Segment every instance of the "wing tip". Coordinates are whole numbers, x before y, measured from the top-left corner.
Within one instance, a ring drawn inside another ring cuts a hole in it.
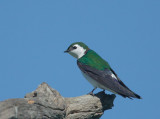
[[[135,98],[140,99],[142,99],[142,97],[135,93],[134,92],[134,96],[132,95],[133,96],[129,96],[119,93],[118,94],[125,98],[127,97],[127,98],[131,99]]]
[[[134,94],[137,99],[142,99],[142,97],[135,93]]]

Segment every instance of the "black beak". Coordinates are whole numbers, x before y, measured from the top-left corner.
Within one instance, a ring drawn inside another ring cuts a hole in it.
[[[68,53],[69,51],[70,50],[66,50],[65,52],[64,50],[64,53]]]

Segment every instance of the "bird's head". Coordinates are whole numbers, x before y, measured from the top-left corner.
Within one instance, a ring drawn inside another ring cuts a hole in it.
[[[78,59],[82,57],[84,55],[85,55],[88,50],[89,50],[88,46],[81,42],[74,42],[76,43],[72,43],[68,48],[66,51],[63,52],[68,53],[74,57]]]

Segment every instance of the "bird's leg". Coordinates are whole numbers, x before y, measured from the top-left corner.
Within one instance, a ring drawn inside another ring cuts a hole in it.
[[[105,89],[103,89],[103,90],[98,93],[104,93],[105,95]]]
[[[104,88],[102,92],[105,94],[105,90]]]
[[[89,94],[93,96],[95,95],[93,93],[94,91],[96,89],[98,88],[96,87],[89,93],[87,94]]]

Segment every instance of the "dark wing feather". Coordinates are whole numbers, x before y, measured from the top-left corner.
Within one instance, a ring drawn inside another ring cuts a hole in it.
[[[131,92],[137,97],[135,98],[142,99],[141,96],[140,96],[132,91],[122,82],[114,71],[115,70],[111,69],[112,73],[117,77],[119,83],[124,87],[131,91]],[[122,94],[121,95],[124,97]]]
[[[120,95],[124,97],[128,97],[131,98],[129,97],[139,98],[134,94],[135,93],[131,91],[117,76],[113,70],[105,69],[104,71],[102,70],[98,70],[87,65],[82,64],[81,62],[77,61],[77,64],[83,73],[84,73],[91,77],[91,78],[95,80],[102,85],[107,88]],[[111,75],[113,72],[114,74],[117,78],[118,79],[113,78]]]
[[[112,68],[109,70],[111,70],[113,74],[117,77],[119,83],[124,87],[131,91],[119,78]]]

